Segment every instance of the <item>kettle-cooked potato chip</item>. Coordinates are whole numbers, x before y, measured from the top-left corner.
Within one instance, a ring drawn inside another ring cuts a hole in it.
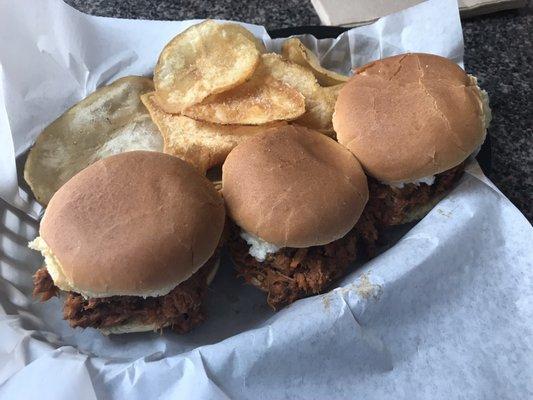
[[[222,124],[258,125],[280,120],[292,120],[302,115],[305,111],[305,104],[303,95],[297,90],[270,75],[268,70],[261,63],[250,80],[228,91],[208,97],[207,99],[184,110],[182,114],[198,120]]]
[[[244,27],[238,24],[230,23],[224,25],[224,28],[231,31],[232,30],[245,36],[254,42],[256,49],[262,54],[267,52],[266,48],[263,42],[252,34],[251,32]]]
[[[47,127],[37,139],[29,154],[25,165],[24,176],[40,204],[46,205],[54,193],[69,179],[75,174],[99,159],[122,152],[134,150],[145,150],[162,151],[163,141],[159,132],[139,98],[141,94],[154,90],[151,79],[135,76],[120,78],[111,84],[99,89],[72,107]]]
[[[290,38],[285,41],[282,46],[282,56],[293,62],[309,69],[317,79],[319,84],[324,87],[333,86],[346,82],[349,78],[349,77],[324,68],[321,65],[316,55],[309,49],[297,38]]]
[[[335,102],[339,91],[343,84],[330,87],[323,87],[319,85],[314,75],[307,69],[299,65],[283,59],[282,57],[273,53],[262,55],[262,62],[270,74],[274,77],[284,82],[298,90],[304,96],[306,112],[294,121],[294,122],[306,127],[317,130],[331,136],[333,132],[332,122],[332,118]]]
[[[316,90],[306,98],[306,113],[294,121],[295,122],[303,126],[317,130],[329,136],[334,136],[332,120],[335,104],[339,91],[343,84],[327,87],[321,87]]]
[[[306,98],[310,96],[320,86],[311,71],[290,61],[286,60],[276,53],[269,53],[262,55],[261,60],[264,69],[273,77],[291,86],[297,90]]]
[[[154,98],[154,93],[146,93],[141,98],[153,120],[159,128],[164,140],[164,152],[181,158],[193,165],[203,174],[213,167],[222,164],[229,153],[234,147],[248,138],[267,129],[285,124],[285,122],[279,122],[263,125],[221,125],[195,120],[186,116],[167,113],[160,109]]]
[[[208,96],[228,90],[243,83],[251,77],[259,62],[260,53],[257,48],[257,43],[233,24],[218,24],[210,19],[189,28],[172,39],[165,47],[161,53],[154,72],[154,81],[158,103],[163,110],[170,113],[179,113],[189,106],[200,102]]]

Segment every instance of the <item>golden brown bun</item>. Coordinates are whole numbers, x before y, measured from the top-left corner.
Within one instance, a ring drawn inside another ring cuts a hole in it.
[[[128,323],[109,327],[105,328],[97,328],[101,333],[107,336],[111,334],[141,333],[142,332],[156,331],[160,328],[166,327],[167,325],[159,327],[154,324],[145,324],[141,322],[134,321]]]
[[[222,189],[229,215],[240,227],[266,241],[281,247],[305,247],[327,244],[344,236],[356,223],[368,199],[368,189],[366,177],[359,163],[350,152],[330,138],[309,129],[294,125],[288,125],[259,134],[238,145],[229,155],[223,166]]]
[[[207,179],[198,174],[192,166],[177,158],[162,153],[135,151],[113,156],[99,161],[74,176],[52,197],[41,224],[40,234],[53,256],[56,271],[50,271],[55,283],[63,290],[73,290],[87,297],[105,297],[115,295],[155,296],[164,295],[199,269],[212,255],[217,247],[224,227],[225,213],[222,199]]]
[[[381,181],[389,183],[411,181],[440,173],[461,163],[484,141],[486,129],[485,113],[481,91],[477,86],[475,78],[469,76],[458,66],[446,58],[428,54],[403,54],[371,63],[358,69],[348,83],[341,89],[336,103],[333,123],[338,141],[352,151],[368,173]]]

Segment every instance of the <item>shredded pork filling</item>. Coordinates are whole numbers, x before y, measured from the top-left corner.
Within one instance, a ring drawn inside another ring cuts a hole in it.
[[[409,214],[418,208],[427,204],[435,198],[451,188],[464,173],[464,163],[435,176],[432,186],[425,183],[413,184],[406,184],[401,188],[392,187],[369,177],[369,200],[361,217],[352,231],[342,238],[326,245],[306,248],[282,248],[273,253],[267,253],[264,259],[254,257],[250,252],[250,244],[243,239],[241,229],[234,225],[231,230],[230,251],[238,273],[245,281],[267,292],[267,303],[276,310],[301,298],[322,292],[334,281],[344,274],[349,264],[360,257],[362,251],[366,257],[372,257],[375,253],[375,245],[378,239],[378,231],[388,226],[401,224]]]
[[[435,198],[454,186],[464,172],[464,162],[460,165],[436,175],[434,183],[430,185],[424,183],[416,184],[406,184],[401,188],[393,187],[382,183],[370,177],[368,178],[369,190],[369,200],[366,206],[365,212],[374,220],[378,228],[401,224],[409,214],[418,208],[427,204]]]
[[[282,248],[274,253],[269,253],[264,261],[260,261],[249,253],[250,246],[241,236],[241,228],[233,226],[229,243],[230,251],[238,273],[245,281],[267,292],[267,302],[273,309],[278,309],[298,299],[322,292],[329,287],[331,283],[342,276],[351,262],[357,259],[359,253],[364,252],[371,256],[374,251],[374,245],[377,239],[377,232],[371,220],[363,214],[355,228],[342,238],[326,245],[303,248]]]
[[[114,296],[99,298],[84,298],[81,294],[73,292],[67,292],[64,304],[63,315],[72,327],[79,327],[108,328],[133,323],[152,325],[157,329],[168,326],[181,334],[189,331],[205,319],[205,315],[202,309],[202,303],[207,290],[207,278],[218,258],[218,250],[206,264],[189,279],[175,287],[172,291],[165,295],[156,297],[124,296]],[[52,279],[45,267],[37,271],[34,277],[34,296],[40,297],[41,301],[45,301],[59,294],[60,290],[54,285]]]

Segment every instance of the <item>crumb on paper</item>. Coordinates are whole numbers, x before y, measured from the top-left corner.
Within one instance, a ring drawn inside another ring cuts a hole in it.
[[[440,208],[437,208],[436,211],[441,215],[447,218],[451,218],[452,215],[452,211],[446,211]]]
[[[383,291],[381,285],[375,284],[370,281],[367,274],[363,273],[360,277],[358,282],[350,284],[345,287],[338,288],[331,292],[326,294],[322,295],[322,302],[325,310],[327,311],[330,309],[332,297],[333,293],[338,292],[343,297],[353,291],[354,291],[362,298],[366,300],[370,299],[375,300],[379,299]]]
[[[328,292],[327,294],[323,295],[322,298],[323,305],[325,310],[329,310],[331,302],[330,295]]]
[[[363,273],[360,278],[359,282],[355,288],[359,296],[365,299],[369,299],[378,300],[382,293],[382,288],[380,285],[371,283],[368,277],[368,275]]]

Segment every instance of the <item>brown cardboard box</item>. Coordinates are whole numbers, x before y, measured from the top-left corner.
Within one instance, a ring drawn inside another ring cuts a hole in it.
[[[337,25],[354,26],[366,24],[371,22],[382,16],[393,13],[422,2],[424,0],[311,0],[312,3],[323,25]],[[461,16],[470,16],[484,14],[507,9],[518,8],[526,5],[527,0],[458,0]]]

